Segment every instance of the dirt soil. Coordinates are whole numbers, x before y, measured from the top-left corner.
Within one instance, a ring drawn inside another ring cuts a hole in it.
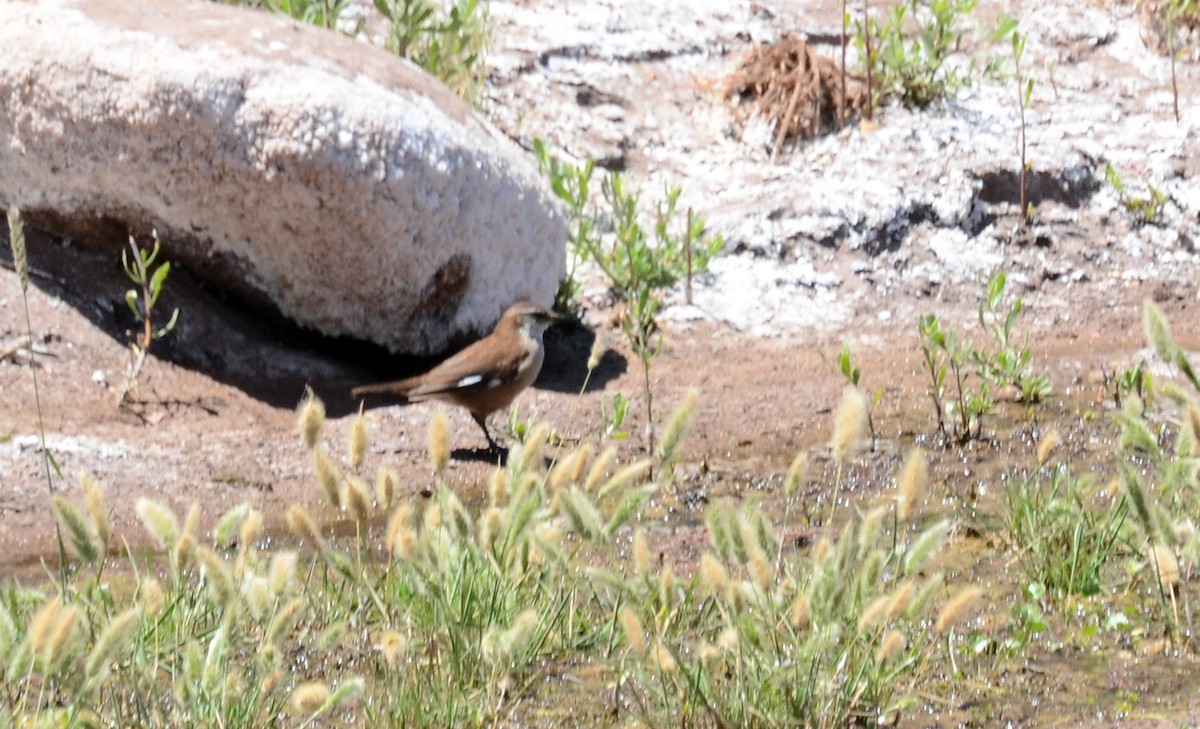
[[[179,329],[156,344],[124,406],[116,406],[129,356],[124,281],[119,261],[98,261],[88,252],[31,232],[29,309],[38,397],[33,388],[24,304],[7,246],[0,249],[0,575],[37,581],[43,561],[56,560],[57,548],[48,494],[79,498],[76,474],[86,470],[105,484],[118,540],[146,544],[133,507],[140,496],[163,501],[181,514],[197,502],[207,525],[241,501],[261,508],[275,534],[282,534],[286,506],[302,502],[333,525],[341,518],[323,507],[295,428],[295,408],[307,383],[326,401],[330,415],[324,439],[332,453],[343,454],[354,404],[347,395],[354,384],[417,372],[429,362],[397,359],[354,343],[322,341],[266,323],[211,294],[183,270],[173,273],[160,306],[181,309]],[[858,449],[843,492],[853,504],[866,504],[884,495],[908,448],[919,442],[930,451],[932,484],[925,509],[959,518],[964,539],[979,542],[978,560],[992,560],[999,575],[1007,558],[995,548],[995,498],[1003,472],[1029,466],[1036,440],[1051,427],[1061,429],[1068,457],[1103,472],[1113,440],[1109,374],[1153,355],[1145,348],[1140,308],[1147,297],[1159,303],[1184,347],[1200,348],[1195,252],[1188,249],[1170,278],[1133,277],[1114,285],[1071,285],[1055,276],[1025,276],[1011,284],[1027,303],[1017,328],[1028,338],[1039,369],[1049,374],[1054,393],[1036,410],[1006,402],[986,422],[984,440],[967,446],[948,445],[938,436],[921,366],[916,316],[933,312],[979,344],[987,340],[974,319],[980,288],[919,285],[834,290],[851,302],[844,323],[759,334],[713,317],[668,316],[664,324],[664,350],[651,369],[657,414],[665,415],[690,387],[699,390],[699,411],[680,462],[680,488],[654,505],[657,544],[664,557],[687,567],[707,538],[700,519],[705,505],[721,498],[777,500],[787,466],[801,448],[815,454],[801,508],[786,528],[802,543],[821,530],[829,505],[832,467],[826,444],[845,379],[825,360],[849,341],[867,393],[883,388],[874,416],[877,440]],[[922,723],[1105,723],[1123,717],[1145,725],[1200,721],[1200,707],[1186,689],[1196,661],[1180,656],[1165,668],[1136,653],[1097,669],[1048,653],[979,697],[954,697],[915,721]],[[593,295],[586,318],[610,349],[580,395],[593,333],[583,329],[551,330],[548,359],[537,386],[519,398],[520,419],[545,421],[569,445],[594,439],[601,428],[601,406],[619,392],[631,400],[621,458],[640,457],[646,446],[641,369],[622,341],[614,310]],[[434,405],[374,406],[369,412],[373,439],[365,473],[385,464],[399,469],[408,490],[418,494],[432,482],[424,438]],[[491,470],[481,435],[465,413],[450,412],[455,449],[447,480],[469,502],[478,497]],[[1014,242],[999,251],[1005,262],[1027,271],[1040,270],[1046,249]],[[1014,586],[997,584],[994,604],[980,620],[1003,625]],[[837,248],[821,252],[831,270],[851,271],[864,252]],[[1071,240],[1103,240],[1108,220],[1074,220]],[[59,472],[47,477],[38,439],[42,427]],[[797,295],[795,305],[820,309],[822,302]],[[1098,261],[1090,281],[1112,280]],[[1195,73],[1185,87],[1196,94]]]

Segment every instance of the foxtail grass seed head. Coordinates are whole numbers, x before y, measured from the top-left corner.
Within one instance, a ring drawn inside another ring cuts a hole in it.
[[[268,576],[270,587],[275,594],[282,595],[290,592],[297,583],[299,557],[297,552],[289,550],[274,552],[271,557],[268,569]]]
[[[19,211],[16,207],[11,207],[7,214],[10,238],[10,242],[14,264],[22,292],[27,291],[29,282],[26,244],[22,221]]]
[[[534,610],[528,609],[521,612],[514,620],[511,626],[501,634],[498,646],[501,652],[509,660],[523,653],[528,647],[535,634],[540,621],[538,613]]]
[[[443,511],[440,504],[435,501],[431,501],[423,512],[422,525],[425,531],[432,532],[440,528],[444,524]]]
[[[266,645],[278,647],[285,637],[289,635],[293,629],[305,603],[304,598],[295,598],[284,604],[275,614],[264,633],[264,641]]]
[[[569,454],[559,461],[555,463],[550,472],[547,481],[547,485],[550,492],[556,491],[565,485],[571,483],[575,483],[572,476],[576,469],[576,462],[582,453],[579,449]]]
[[[51,629],[41,653],[47,668],[47,672],[53,672],[56,667],[62,665],[75,654],[79,624],[79,608],[75,605],[65,605],[57,613],[55,622]]]
[[[223,547],[227,546],[234,541],[235,530],[240,531],[241,527],[252,507],[249,503],[244,501],[227,511],[218,521],[212,530],[211,537],[214,544]]]
[[[657,640],[653,649],[651,659],[655,667],[662,673],[673,673],[677,668],[677,663],[670,651],[661,640]]]
[[[88,657],[85,666],[85,675],[90,677],[98,675],[129,643],[129,637],[140,616],[140,608],[136,607],[129,609],[113,618],[101,633]]]
[[[671,611],[678,602],[678,593],[676,587],[677,582],[674,571],[670,565],[666,565],[659,571],[659,598],[660,604],[666,609]]]
[[[788,614],[788,619],[789,623],[794,630],[801,630],[807,627],[810,613],[808,597],[803,593],[797,593],[789,607]]]
[[[504,528],[504,511],[497,507],[491,506],[486,508],[478,524],[478,542],[485,547],[492,547],[494,542],[502,535]]]
[[[389,669],[394,669],[406,655],[408,647],[408,643],[404,636],[396,630],[388,629],[381,633],[375,645],[379,651]]]
[[[306,388],[306,393],[298,408],[298,427],[303,443],[307,449],[312,450],[317,447],[319,436],[325,417],[325,409],[323,403],[310,388]]]
[[[1187,407],[1190,428],[1192,433],[1193,442],[1200,442],[1200,409],[1195,404],[1189,403]]]
[[[844,388],[841,401],[837,410],[831,444],[834,459],[838,462],[844,462],[849,455],[855,443],[865,435],[867,406],[865,399],[857,387],[849,385]]]
[[[784,488],[785,495],[789,498],[793,498],[806,479],[809,462],[808,454],[805,452],[800,452],[795,457],[790,466],[785,479]]]
[[[594,503],[587,495],[573,487],[561,491],[555,496],[561,510],[570,522],[573,529],[580,534],[588,539],[596,541],[603,540],[605,533],[605,521]]]
[[[177,570],[181,570],[189,566],[193,560],[195,549],[197,545],[196,541],[192,534],[186,532],[181,534],[170,553],[170,559],[172,567]]]
[[[545,446],[550,441],[551,431],[549,427],[543,423],[537,423],[525,438],[522,451],[524,462],[535,466],[542,461],[542,452]]]
[[[1058,431],[1052,429],[1045,433],[1037,445],[1036,452],[1037,462],[1039,466],[1046,463],[1050,455],[1060,442],[1060,437]]]
[[[908,520],[915,505],[925,490],[928,482],[928,467],[923,451],[918,447],[914,447],[910,452],[902,470],[898,483],[897,496],[897,516],[899,520],[904,521]]]
[[[679,445],[694,419],[698,392],[694,389],[689,389],[683,401],[670,417],[664,430],[659,447],[658,456],[661,462],[666,463],[673,460]]]
[[[51,499],[51,505],[58,522],[68,534],[68,542],[77,556],[86,563],[95,564],[103,553],[98,536],[93,533],[93,525],[86,519],[82,515],[71,502],[60,495],[53,495]]]
[[[356,523],[360,525],[366,525],[370,515],[370,500],[366,485],[357,477],[351,476],[346,479],[346,501],[350,512]]]
[[[893,592],[888,607],[886,615],[888,621],[894,620],[901,615],[912,601],[916,591],[914,584],[911,580],[905,582]]]
[[[1146,338],[1154,348],[1161,359],[1166,362],[1170,363],[1174,362],[1174,355],[1178,348],[1171,333],[1165,317],[1157,305],[1151,299],[1145,299],[1143,307],[1143,325]]]
[[[361,406],[359,411],[352,422],[348,437],[348,457],[351,468],[357,472],[363,464],[369,445],[369,425]]]
[[[508,475],[505,469],[501,467],[497,467],[491,471],[488,487],[488,502],[490,506],[498,507],[502,507],[507,499],[508,495]]]
[[[892,599],[890,595],[884,595],[876,598],[869,603],[863,611],[858,622],[858,629],[860,633],[865,633],[874,631],[881,621],[886,615]]]
[[[699,583],[702,589],[710,596],[719,597],[725,593],[728,588],[729,580],[728,574],[723,564],[709,552],[705,552],[701,558],[699,568],[700,579]]]
[[[380,508],[390,510],[394,506],[398,496],[399,484],[399,474],[396,469],[389,467],[382,467],[377,471],[376,486],[376,499]]]
[[[589,444],[584,444],[575,450],[573,456],[578,456],[572,460],[573,467],[570,476],[571,483],[579,484],[584,477],[584,473],[591,460],[593,452],[593,447]]]
[[[289,508],[286,519],[289,529],[293,535],[307,541],[320,551],[324,551],[324,542],[315,523],[306,509],[297,503]]]
[[[165,605],[165,595],[161,584],[156,578],[150,577],[143,580],[139,585],[137,591],[138,601],[148,617],[156,617],[162,610]]]
[[[748,564],[750,575],[755,585],[760,592],[767,593],[773,584],[775,575],[773,566],[771,562],[761,550],[755,550],[751,555]]]
[[[428,453],[431,465],[436,473],[441,474],[448,465],[450,457],[450,431],[448,417],[440,407],[434,414],[429,424],[428,439]]]
[[[943,606],[936,619],[934,627],[934,632],[939,635],[944,634],[964,619],[976,601],[983,594],[980,587],[969,587],[961,590]]]
[[[1163,587],[1172,588],[1180,582],[1180,568],[1175,552],[1168,544],[1158,543],[1151,548],[1151,556],[1154,561],[1158,580]]]
[[[635,612],[627,606],[621,608],[618,617],[628,645],[633,652],[641,654],[647,650],[647,637],[641,621]]]
[[[45,601],[35,613],[29,625],[28,634],[31,648],[34,653],[41,653],[50,641],[51,635],[57,626],[59,615],[64,606],[60,598],[56,596]]]
[[[938,522],[930,526],[916,538],[904,556],[904,573],[909,576],[920,572],[928,560],[939,551],[954,522],[947,519]]]
[[[592,492],[605,476],[617,456],[617,448],[610,446],[597,457],[592,466],[584,483],[583,491],[588,492]]]
[[[331,690],[328,685],[320,682],[306,682],[295,689],[289,698],[290,705],[299,713],[305,715],[312,715],[322,708],[331,695]]]
[[[594,335],[593,343],[591,348],[587,362],[587,370],[590,374],[597,368],[604,354],[607,350],[607,345],[604,338],[598,330]]]
[[[107,545],[110,534],[110,530],[108,514],[104,504],[104,488],[89,474],[80,470],[78,477],[81,488],[84,494],[86,507],[92,519],[96,534],[99,539],[102,549]]]
[[[165,506],[145,498],[139,498],[135,505],[135,510],[147,530],[161,549],[165,550],[174,546],[179,538],[179,528],[175,514]]]
[[[646,458],[635,462],[617,471],[597,492],[597,498],[602,499],[619,491],[632,484],[642,481],[650,472],[653,466],[651,459]]]
[[[261,620],[274,601],[274,595],[269,581],[265,576],[249,573],[243,578],[240,591],[244,601],[255,621]]]
[[[818,541],[812,552],[812,560],[814,564],[818,564],[822,563],[832,550],[832,543],[827,536],[822,536]]]
[[[650,554],[650,550],[643,530],[639,528],[635,530],[632,541],[631,548],[635,573],[639,576],[645,577],[651,574],[653,568]]]
[[[389,519],[385,544],[390,554],[403,559],[411,557],[416,545],[416,535],[411,526],[415,507],[410,503],[404,503],[394,510]]]
[[[323,448],[317,447],[311,451],[313,468],[319,486],[327,504],[332,508],[337,509],[342,507],[340,489],[341,475],[332,460]]]
[[[884,637],[876,654],[876,663],[884,663],[890,660],[900,653],[904,649],[906,641],[903,634],[898,630],[892,629]]]
[[[254,508],[250,508],[242,522],[239,531],[239,543],[243,549],[248,548],[257,543],[264,533],[264,521],[262,512]]]
[[[198,545],[195,549],[195,557],[201,567],[205,582],[208,586],[215,602],[221,605],[227,604],[228,599],[233,594],[234,581],[227,565],[216,553],[206,546]]]

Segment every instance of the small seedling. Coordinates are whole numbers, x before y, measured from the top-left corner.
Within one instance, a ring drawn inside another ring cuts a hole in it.
[[[1111,164],[1106,164],[1105,171],[1105,179],[1115,190],[1122,205],[1129,214],[1140,224],[1160,225],[1163,221],[1163,213],[1167,204],[1171,199],[1170,195],[1148,182],[1145,185],[1148,193],[1144,196],[1139,196],[1132,193],[1128,188],[1123,178]]]
[[[587,261],[594,263],[608,280],[621,305],[621,327],[630,346],[642,365],[649,451],[654,452],[654,415],[650,371],[652,362],[663,349],[657,320],[663,290],[707,269],[708,263],[724,246],[723,237],[705,235],[705,221],[688,211],[684,230],[679,231],[675,222],[681,188],[668,185],[663,199],[656,204],[652,229],[643,223],[640,211],[641,191],[628,189],[623,175],[611,173],[600,180],[604,209],[597,211],[589,196],[595,164],[589,161],[580,168],[552,157],[543,143],[535,140],[533,149],[543,171],[550,177],[551,189],[568,207],[569,233],[568,246],[572,259],[566,281],[560,286],[560,296],[579,290],[574,273],[577,265]],[[611,225],[612,235],[603,235],[600,229],[600,219]],[[569,312],[573,304],[569,301],[558,301],[555,307]]]
[[[844,342],[836,360],[832,363],[835,367],[851,385],[858,387],[861,376],[861,369],[853,362],[849,344]],[[866,415],[871,438],[871,452],[875,451],[877,436],[873,419],[873,412],[881,400],[883,392],[883,387],[877,387],[874,392],[868,404]],[[822,359],[828,362],[824,352],[819,352]]]
[[[602,399],[600,403],[600,408],[603,425],[602,432],[602,440],[621,440],[628,437],[628,432],[621,429],[628,409],[628,400],[621,393],[616,393],[611,398],[611,411]]]
[[[969,382],[971,374],[968,365],[973,351],[969,343],[960,343],[956,330],[942,324],[935,314],[925,314],[918,321],[924,367],[931,381],[927,391],[937,411],[939,433],[947,433],[945,415],[949,415],[954,439],[960,443],[982,436],[982,418],[993,411],[994,405],[986,382],[980,382],[977,388],[972,388]],[[951,400],[947,401],[947,379],[955,388]]]
[[[1011,44],[1014,74],[1019,112],[1019,138],[1018,142],[1020,162],[1019,181],[1019,207],[1022,224],[1028,226],[1032,221],[1034,209],[1029,199],[1029,179],[1032,169],[1032,164],[1027,155],[1027,118],[1034,88],[1034,79],[1022,77],[1021,63],[1026,47],[1026,36],[1022,35],[1014,25],[1011,31]]]
[[[157,231],[153,231],[154,246],[151,251],[140,247],[131,235],[129,244],[132,257],[122,250],[122,262],[126,275],[136,287],[126,291],[125,300],[136,321],[142,322],[142,329],[130,343],[130,361],[127,370],[127,383],[119,395],[118,405],[122,404],[128,392],[135,388],[145,357],[153,342],[164,337],[173,330],[178,321],[179,309],[175,308],[166,324],[155,327],[156,306],[170,271],[170,262],[154,265],[161,249]]]
[[[880,105],[887,97],[898,97],[905,105],[921,108],[949,95],[970,82],[969,76],[963,76],[947,63],[948,58],[960,45],[963,35],[961,20],[976,8],[977,0],[933,0],[929,2],[908,0],[892,7],[885,22],[881,24],[868,17],[866,1],[863,8],[863,21],[856,24],[855,43],[866,70],[870,97],[868,108]]]
[[[1176,48],[1178,24],[1181,19],[1187,17],[1195,18],[1200,11],[1200,4],[1195,0],[1166,0],[1163,6],[1166,24],[1168,53],[1170,58],[1172,94],[1173,100],[1173,111],[1176,121],[1180,122],[1178,81],[1177,80],[1177,62],[1182,49]]]
[[[1007,274],[999,271],[988,279],[985,299],[979,304],[979,321],[984,330],[991,334],[997,346],[994,351],[981,348],[973,350],[972,356],[978,365],[980,376],[999,386],[1011,385],[1019,390],[1021,403],[1034,404],[1050,393],[1050,383],[1045,375],[1034,371],[1032,353],[1026,344],[1014,344],[1013,327],[1022,309],[1023,301],[1019,296],[1014,300],[1007,313],[1003,313],[1000,307],[1006,284]]]
[[[275,13],[287,16],[304,23],[314,25],[332,30],[336,30],[342,12],[352,4],[352,0],[262,0],[264,7]]]
[[[374,0],[374,6],[390,24],[385,43],[390,52],[412,61],[432,76],[441,80],[463,99],[473,104],[487,76],[485,57],[491,41],[492,27],[486,3],[478,0],[454,0],[445,4],[434,0]]]

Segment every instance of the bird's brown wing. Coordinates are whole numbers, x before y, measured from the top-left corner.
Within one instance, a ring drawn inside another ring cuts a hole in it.
[[[419,378],[421,383],[407,392],[408,399],[415,400],[450,396],[491,389],[515,379],[526,356],[525,352],[518,350],[510,356],[480,358],[473,350],[488,340],[484,340],[465,349]]]

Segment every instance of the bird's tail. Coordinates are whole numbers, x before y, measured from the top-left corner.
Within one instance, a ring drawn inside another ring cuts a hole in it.
[[[406,397],[410,391],[416,387],[419,378],[409,378],[410,379],[375,384],[356,387],[351,390],[352,397],[356,398],[360,398],[371,395],[385,394]]]

